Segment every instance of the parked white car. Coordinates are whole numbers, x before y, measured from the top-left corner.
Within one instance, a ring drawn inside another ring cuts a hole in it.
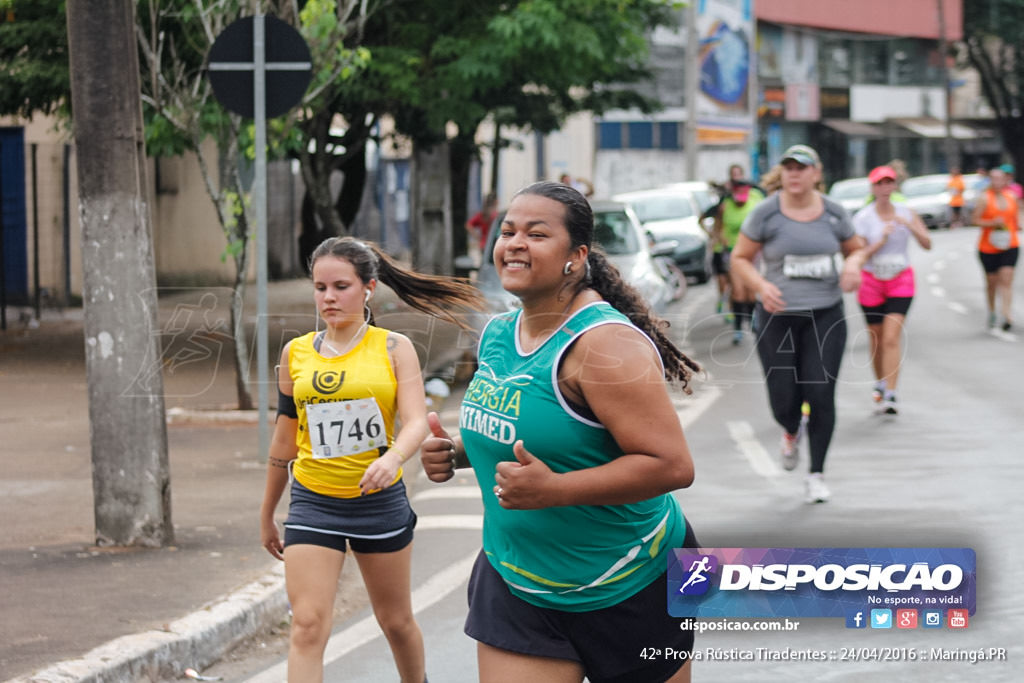
[[[901,185],[900,192],[904,196],[906,204],[918,214],[929,229],[949,227],[952,218],[949,205],[950,193],[947,188],[950,178],[950,174],[929,174],[909,178]],[[976,174],[964,174],[963,179],[965,187],[964,198],[964,213],[967,221],[977,200],[978,193],[976,187],[980,177]]]
[[[828,197],[842,205],[851,216],[866,204],[871,196],[871,184],[867,177],[857,177],[836,181],[829,190]]]
[[[711,252],[708,233],[701,225],[700,218],[704,211],[716,202],[717,198],[708,184],[701,182],[686,182],[667,185],[662,187],[635,191],[614,195],[613,200],[627,204],[633,209],[645,230],[650,233],[655,243],[675,243],[671,256],[679,268],[687,277],[691,277],[701,284],[711,278]]]

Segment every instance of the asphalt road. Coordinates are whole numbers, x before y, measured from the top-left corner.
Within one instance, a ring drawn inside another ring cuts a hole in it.
[[[975,254],[976,230],[933,233],[934,250],[913,253],[918,291],[908,319],[898,417],[876,415],[870,399],[871,375],[861,315],[852,295],[846,300],[850,332],[838,390],[839,422],[826,468],[833,499],[827,504],[810,506],[802,503],[804,459],[796,472],[782,472],[775,458],[779,432],[770,417],[759,365],[749,338],[733,347],[730,328],[713,313],[714,285],[696,286],[669,316],[674,336],[708,371],[691,397],[680,397],[677,406],[698,469],[695,484],[676,494],[705,547],[972,547],[978,554],[978,608],[966,630],[849,630],[842,619],[801,619],[795,632],[705,632],[696,642],[703,659],[694,664],[693,681],[791,681],[794,677],[823,681],[858,681],[887,675],[905,681],[1017,681],[1024,650],[1019,635],[1024,628],[1024,602],[1016,588],[1024,579],[1021,530],[1024,423],[1021,419],[1022,342],[1016,335],[986,331],[981,270]],[[455,683],[476,681],[475,644],[462,633],[467,572],[479,544],[480,494],[470,473],[442,486],[416,481],[412,501],[420,517],[414,556],[414,599],[426,644],[430,679]],[[335,633],[328,647],[325,680],[395,681],[390,655],[361,597],[357,573],[346,570]],[[284,681],[284,633],[254,643],[205,673],[236,682]],[[768,660],[768,656],[811,650],[829,653],[827,662]],[[972,651],[1005,648],[1006,660],[970,662]],[[1024,289],[1018,277],[1016,319],[1024,323]],[[455,401],[451,401],[444,423],[456,425]],[[933,661],[939,652],[956,658],[952,661]]]

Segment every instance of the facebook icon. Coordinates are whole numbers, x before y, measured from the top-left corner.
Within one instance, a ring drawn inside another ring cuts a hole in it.
[[[866,628],[866,621],[865,612],[861,610],[848,612],[846,618],[846,627],[859,629],[862,628]]]

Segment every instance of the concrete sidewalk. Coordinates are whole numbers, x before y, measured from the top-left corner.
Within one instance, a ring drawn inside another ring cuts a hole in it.
[[[81,310],[46,313],[37,327],[19,323],[18,311],[8,311],[9,329],[0,335],[0,429],[3,463],[0,485],[0,516],[8,522],[0,543],[0,681],[182,681],[186,667],[201,671],[250,636],[283,626],[287,619],[282,566],[259,546],[258,512],[264,485],[264,460],[258,452],[255,413],[236,412],[232,351],[223,334],[228,320],[228,289],[162,290],[160,300],[163,358],[175,545],[156,550],[95,547],[88,414]],[[466,370],[465,354],[474,350],[473,336],[409,310],[383,287],[373,301],[377,324],[409,334],[417,346],[427,374],[452,378]],[[269,294],[270,359],[275,364],[283,342],[313,327],[312,287],[303,280],[272,283]],[[414,457],[406,480],[413,483],[418,465]],[[247,327],[255,327],[254,315],[247,307]],[[286,515],[286,503],[281,501],[279,519]]]

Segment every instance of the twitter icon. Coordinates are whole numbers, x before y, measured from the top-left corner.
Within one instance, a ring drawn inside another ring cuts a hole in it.
[[[890,609],[871,609],[871,627],[877,629],[892,629],[892,613]]]

